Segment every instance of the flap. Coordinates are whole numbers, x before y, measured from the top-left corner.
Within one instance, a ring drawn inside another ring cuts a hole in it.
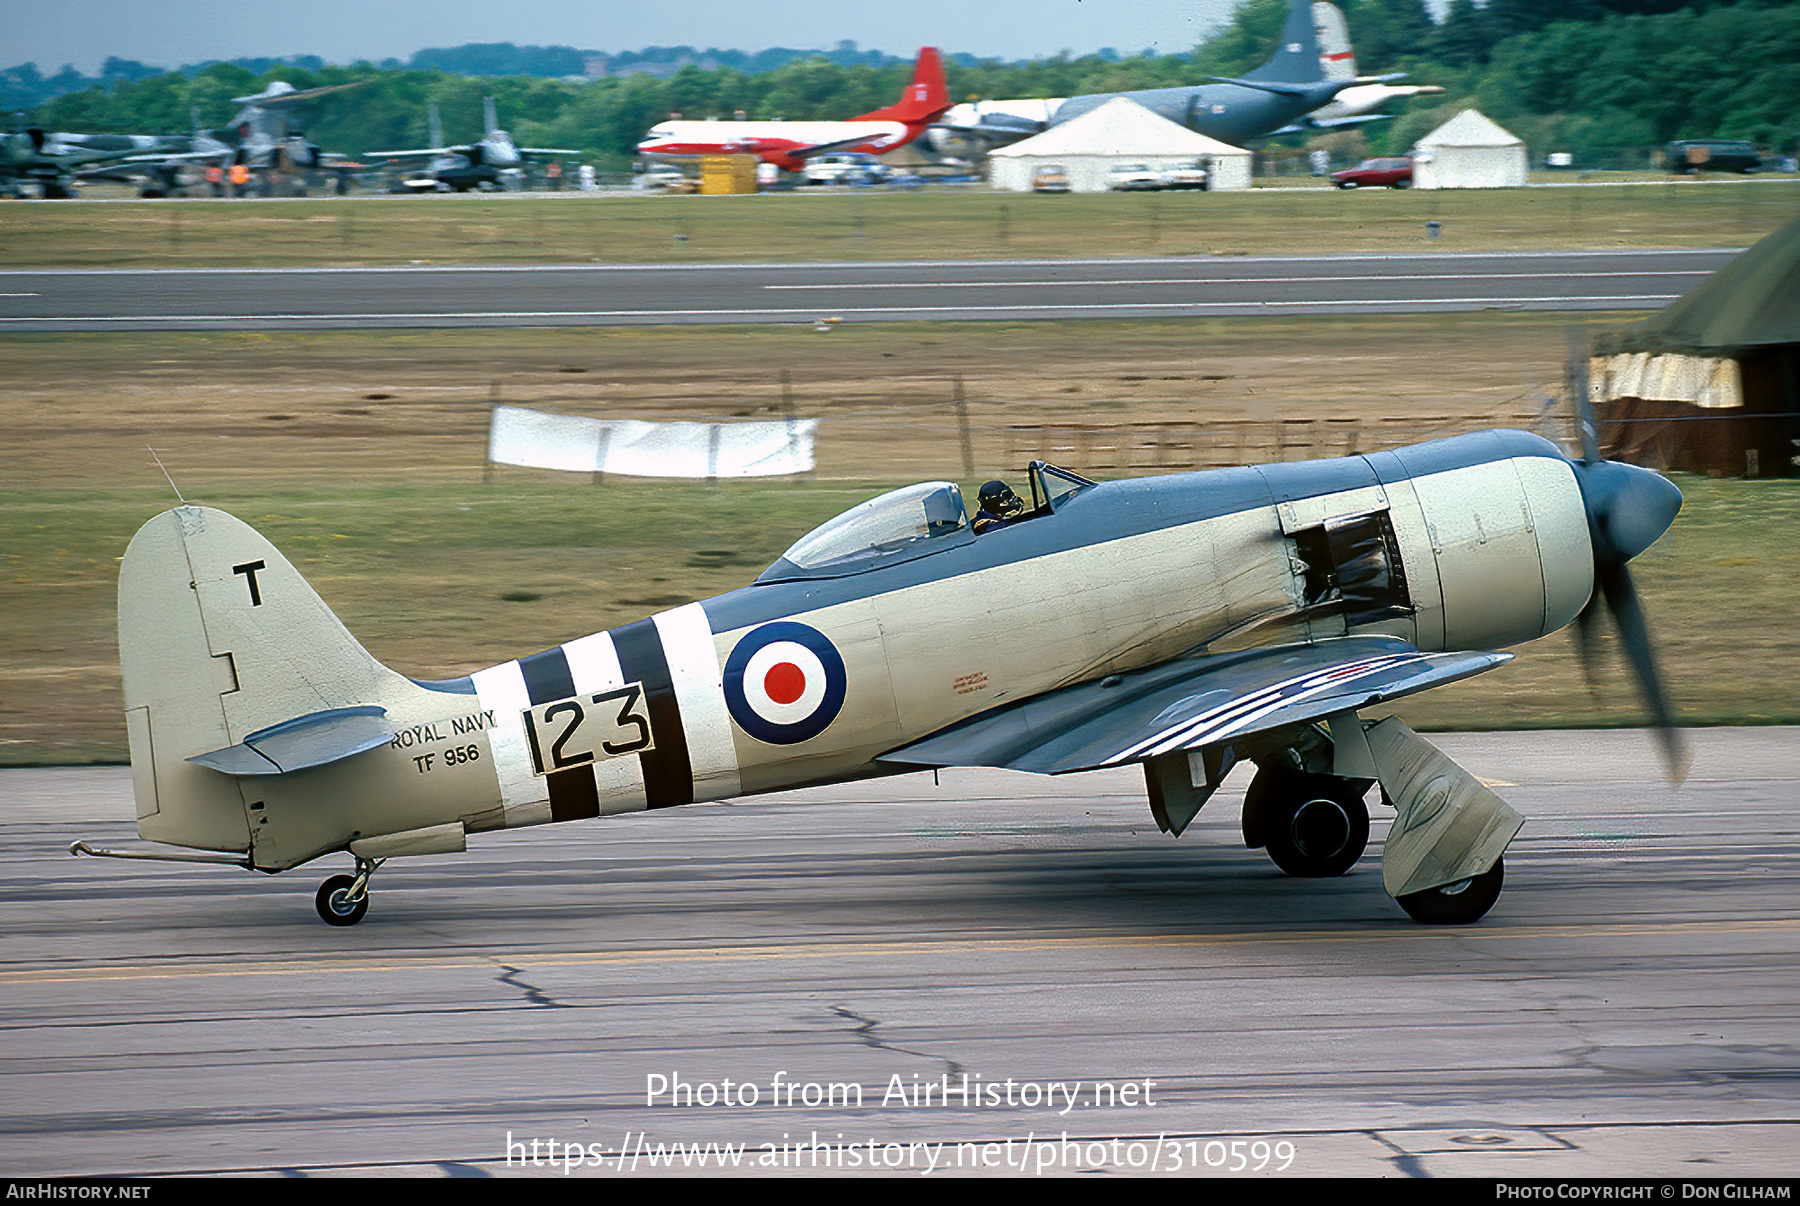
[[[283,774],[331,763],[390,743],[396,733],[382,706],[364,705],[316,712],[255,731],[238,744],[190,757],[188,761],[234,776],[253,776]]]
[[[1511,659],[1512,654],[1487,652],[1425,653],[1395,637],[1353,636],[1211,656],[1185,657],[1135,672],[1069,686],[983,714],[876,758],[884,764],[920,766],[988,766],[1055,774],[1141,761],[1179,750],[1193,749],[1366,707],[1477,674]]]

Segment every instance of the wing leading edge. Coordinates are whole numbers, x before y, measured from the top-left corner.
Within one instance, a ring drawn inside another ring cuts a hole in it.
[[[1057,774],[1143,761],[1172,752],[1195,749],[1258,732],[1311,722],[1473,676],[1510,660],[1512,654],[1492,652],[1424,652],[1396,638],[1374,636],[1335,638],[1220,655],[1181,658],[1139,671],[1076,684],[985,713],[878,757],[880,763],[923,767],[984,766]]]

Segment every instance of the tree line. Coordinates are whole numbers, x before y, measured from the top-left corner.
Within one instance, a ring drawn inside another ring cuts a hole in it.
[[[1686,137],[1742,137],[1781,154],[1792,153],[1800,136],[1800,7],[1776,0],[1452,0],[1440,22],[1421,0],[1336,0],[1346,13],[1362,74],[1404,71],[1411,82],[1441,85],[1446,92],[1397,104],[1395,119],[1366,126],[1359,138],[1370,153],[1401,153],[1459,108],[1474,106],[1524,139],[1535,151],[1568,150],[1580,160]],[[692,62],[664,76],[642,72],[582,81],[520,74],[479,75],[369,64],[284,63],[261,70],[220,62],[191,73],[120,71],[105,83],[54,98],[28,111],[28,121],[48,129],[95,133],[176,133],[225,125],[235,111],[230,98],[256,93],[278,78],[300,88],[354,82],[360,86],[320,98],[302,113],[308,137],[328,150],[350,155],[427,146],[427,102],[438,103],[449,143],[479,139],[483,96],[496,97],[501,123],[521,145],[580,147],[585,161],[615,171],[629,164],[633,146],[653,124],[668,117],[843,118],[892,104],[910,77],[912,60],[839,45],[841,62],[820,53],[763,70]],[[1244,0],[1231,21],[1190,54],[1060,55],[1018,63],[950,55],[945,68],[953,99],[1059,96],[1202,83],[1212,76],[1237,76],[1266,60],[1279,34],[1288,0]]]

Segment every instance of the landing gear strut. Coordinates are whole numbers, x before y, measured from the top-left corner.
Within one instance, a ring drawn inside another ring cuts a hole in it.
[[[385,859],[369,860],[357,856],[355,874],[334,876],[326,880],[321,886],[315,898],[316,911],[326,923],[335,926],[349,926],[357,924],[367,912],[369,886],[372,875]]]
[[[1368,840],[1369,817],[1362,791],[1355,781],[1332,775],[1296,772],[1266,767],[1258,771],[1245,795],[1244,828],[1246,844],[1265,847],[1271,859],[1287,874],[1298,877],[1334,877],[1348,872],[1362,856]]]

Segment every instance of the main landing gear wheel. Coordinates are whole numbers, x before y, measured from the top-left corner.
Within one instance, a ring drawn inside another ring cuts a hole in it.
[[[1370,820],[1362,793],[1353,782],[1336,776],[1259,770],[1247,794],[1246,810],[1256,812],[1269,856],[1283,872],[1296,877],[1335,877],[1350,871],[1366,849]]]
[[[1501,893],[1504,879],[1503,860],[1497,860],[1489,870],[1471,878],[1398,897],[1397,901],[1414,920],[1424,924],[1455,925],[1470,924],[1482,918],[1491,908]]]
[[[318,914],[328,924],[335,926],[349,926],[358,923],[366,914],[369,903],[366,880],[361,895],[352,900],[351,893],[357,882],[357,876],[339,875],[327,879],[320,887],[315,901]]]

